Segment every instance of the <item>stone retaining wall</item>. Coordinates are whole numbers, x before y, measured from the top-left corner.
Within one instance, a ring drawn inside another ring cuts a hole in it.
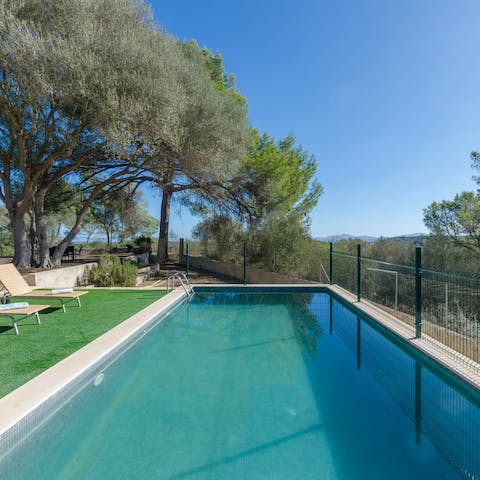
[[[38,288],[67,288],[85,285],[88,285],[89,270],[97,263],[93,262],[60,268],[25,274],[23,275],[28,285]]]

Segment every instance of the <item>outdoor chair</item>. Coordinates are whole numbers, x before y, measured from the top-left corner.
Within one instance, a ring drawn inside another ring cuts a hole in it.
[[[36,317],[37,324],[40,325],[41,323],[40,319],[39,312],[50,307],[49,305],[30,305],[20,308],[2,308],[0,311],[0,316],[6,316],[10,318],[12,322],[14,328],[17,335],[19,334],[17,323],[32,316],[32,315]],[[16,317],[21,314],[20,318]]]
[[[12,263],[0,265],[0,282],[12,297],[27,298],[50,298],[57,299],[61,302],[61,306],[64,313],[66,312],[65,305],[67,303],[76,300],[79,307],[81,307],[80,296],[89,293],[84,291],[61,292],[55,293],[39,290],[32,290],[31,288]]]
[[[75,261],[75,255],[77,255],[77,249],[73,246],[75,245],[71,245],[67,246],[64,252],[62,258],[62,262],[64,257],[67,257],[68,262],[69,261]],[[53,246],[55,247],[49,247],[49,256],[52,257],[57,247]],[[81,249],[80,247],[80,251],[81,253]]]

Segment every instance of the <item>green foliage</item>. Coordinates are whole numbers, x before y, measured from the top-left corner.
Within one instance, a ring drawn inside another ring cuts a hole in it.
[[[176,83],[189,94],[189,100],[185,105],[185,111],[180,111],[182,123],[177,130],[178,135],[174,142],[167,142],[158,138],[157,131],[163,124],[152,124],[153,129],[146,129],[143,136],[148,157],[148,169],[154,175],[152,180],[162,191],[162,203],[157,255],[159,263],[164,263],[168,257],[169,222],[171,201],[175,194],[180,193],[188,202],[192,195],[207,198],[220,203],[221,199],[215,193],[229,185],[237,175],[240,157],[246,152],[250,138],[245,103],[234,87],[232,78],[228,80],[224,73],[221,56],[214,56],[207,50],[201,51],[195,42],[183,43],[183,51],[191,63],[189,68]]]
[[[105,232],[108,246],[110,247],[113,240],[114,235],[120,231],[122,223],[122,218],[127,202],[127,195],[123,190],[111,195],[104,195],[96,199],[92,204],[90,208],[90,212],[94,223],[95,223]]]
[[[57,245],[63,237],[65,230],[69,230],[73,226],[75,222],[77,206],[80,202],[79,193],[71,184],[61,178],[46,192],[44,206],[45,213],[40,221],[43,223],[45,230],[49,246]]]
[[[272,215],[280,215],[294,210],[300,215],[308,215],[317,202],[322,192],[322,187],[315,178],[316,168],[316,159],[300,146],[295,145],[296,141],[294,136],[290,135],[276,142],[274,138],[266,134],[260,135],[254,130],[254,142],[249,153],[244,159],[242,167],[247,183],[246,187],[250,194],[254,209],[259,216]]]
[[[265,266],[273,271],[282,272],[289,272],[300,275],[306,272],[306,267],[308,263],[304,263],[304,259],[303,255],[311,241],[308,232],[308,225],[303,222],[296,213],[291,213],[279,218],[274,218],[266,219],[260,228],[250,229],[248,237],[249,250],[251,262],[260,266]]]
[[[244,232],[239,222],[225,216],[216,216],[207,218],[197,226],[194,234],[200,241],[200,250],[196,253],[218,260],[240,264],[242,260],[243,242],[246,242],[247,261],[248,265],[274,272],[287,274],[313,280],[319,280],[320,270],[320,262],[323,252],[327,252],[326,244],[313,240],[308,233],[308,225],[301,223],[295,213],[278,220],[266,221],[262,228],[248,230]]]
[[[139,236],[147,237],[151,237],[157,233],[159,228],[159,220],[148,213],[148,203],[144,200],[142,191],[138,190],[129,197],[126,207],[122,215],[121,220],[122,225],[119,233],[120,241],[126,243]]]
[[[203,47],[200,51],[204,59],[207,70],[209,73],[212,81],[218,91],[226,92],[232,96],[238,104],[246,108],[247,102],[246,98],[240,94],[236,87],[235,75],[225,72],[222,55],[217,51],[215,55],[208,48]],[[194,40],[190,44],[194,49],[199,47]]]
[[[473,192],[463,192],[455,196],[454,200],[444,200],[441,202],[434,202],[424,210],[424,222],[431,232],[437,235],[445,235],[449,237],[458,245],[471,249],[480,251],[480,194]]]
[[[140,236],[136,238],[135,237],[134,243],[136,246],[136,253],[151,253],[152,251],[152,237]]]
[[[212,77],[203,54],[194,43],[183,44],[179,58],[173,68],[177,75],[171,81],[182,95],[174,111],[174,117],[177,123],[174,134],[171,138],[162,135],[164,127],[164,118],[158,115],[142,124],[142,137],[146,147],[143,153],[148,155],[149,162],[147,166],[157,178],[158,185],[162,188],[169,187],[174,191],[181,191],[201,187],[206,183],[217,182],[229,177],[235,169],[239,158],[245,151],[250,139],[247,127],[247,111],[231,93],[229,89],[219,89]],[[166,108],[160,104],[158,108]]]
[[[140,234],[148,236],[154,233],[158,228],[158,221],[149,215],[147,209],[147,205],[143,198],[143,193],[138,190],[134,192],[128,187],[109,194],[102,195],[92,203],[84,228],[86,232],[100,230],[104,232],[107,238],[107,244],[110,246],[112,242],[116,239],[124,243],[131,241]]]
[[[444,235],[430,235],[423,240],[423,251],[422,255],[425,268],[443,272],[464,274],[473,273],[478,274],[480,271],[480,252],[474,251],[467,249],[463,246],[456,243],[449,237]]]
[[[0,206],[0,256],[9,256],[13,254],[13,239],[9,223],[8,213],[5,207]]]
[[[131,287],[135,286],[136,282],[137,267],[130,262],[122,262],[119,257],[112,255],[101,255],[98,265],[94,265],[90,271],[90,282],[99,287]]]
[[[221,215],[215,215],[205,219],[195,227],[193,234],[195,238],[200,240],[200,248],[202,253],[208,257],[218,260],[228,262],[234,262],[239,258],[241,247],[244,237],[240,223],[229,217]]]
[[[243,160],[241,170],[241,180],[231,200],[241,205],[240,209],[248,212],[248,222],[241,217],[236,220],[229,214],[206,214],[204,220],[196,228],[195,235],[200,241],[205,254],[214,258],[226,261],[238,260],[243,240],[247,241],[248,260],[251,264],[274,271],[289,273],[302,276],[310,274],[310,252],[315,251],[315,245],[309,235],[309,226],[308,215],[316,203],[322,191],[320,184],[315,180],[316,160],[301,147],[295,145],[295,138],[291,135],[277,142],[267,135],[260,136],[254,131],[254,143],[248,154]]]
[[[454,196],[454,200],[444,200],[440,202],[434,202],[424,209],[424,223],[434,236],[436,244],[442,236],[448,237],[457,246],[463,247],[478,254],[480,253],[480,191],[475,192],[471,191],[464,191]],[[471,152],[472,167],[479,172],[480,169],[480,152]],[[480,186],[480,177],[474,174],[473,179]]]
[[[360,239],[350,238],[335,242],[334,247],[336,251],[350,254],[351,255],[356,255],[357,249],[357,245],[360,244],[363,257],[372,258],[377,260],[399,264],[412,264],[414,252],[414,245],[399,241],[386,238],[380,238],[374,242],[367,242]]]
[[[441,202],[434,202],[424,210],[424,223],[434,235],[445,235],[451,238],[457,245],[480,252],[480,193],[465,191],[456,195],[453,200],[445,200]]]
[[[46,193],[60,181],[68,182],[81,195],[77,196],[74,223],[62,243],[69,244],[78,232],[91,202],[106,190],[136,181],[147,170],[153,172],[151,179],[163,188],[172,181],[182,188],[199,188],[206,182],[218,181],[235,170],[234,165],[248,142],[246,109],[231,92],[232,79],[226,79],[225,90],[216,88],[204,55],[196,48],[188,47],[162,31],[153,21],[151,11],[142,0],[86,0],[82,1],[28,0],[16,2],[0,0],[0,128],[2,132],[0,154],[8,165],[0,179],[0,200],[4,202],[15,225],[16,265],[28,266],[28,233],[23,219],[33,209],[37,218],[52,213],[44,202]],[[139,235],[135,225],[126,236]],[[35,238],[46,239],[44,232],[36,232]],[[32,228],[43,225],[41,219]],[[109,229],[113,229],[115,222],[110,222]]]

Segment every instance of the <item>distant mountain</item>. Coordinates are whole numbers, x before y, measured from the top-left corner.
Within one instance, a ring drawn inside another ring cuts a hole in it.
[[[338,235],[334,235],[326,237],[320,237],[314,238],[317,240],[327,242],[337,242],[341,240],[355,239],[359,239],[370,243],[375,241],[379,238],[377,237],[362,235],[340,234],[336,234]]]
[[[401,235],[393,237],[388,237],[388,240],[398,241],[399,242],[411,244],[418,243],[422,243],[423,238],[427,235],[423,233],[414,233],[416,234]]]
[[[332,242],[334,243],[343,240],[354,239],[358,239],[364,241],[368,243],[372,243],[376,241],[381,238],[404,243],[421,243],[423,238],[427,234],[421,233],[415,233],[411,234],[404,234],[396,236],[390,237],[379,237],[364,235],[338,234],[326,237],[318,237],[314,239],[326,242]]]

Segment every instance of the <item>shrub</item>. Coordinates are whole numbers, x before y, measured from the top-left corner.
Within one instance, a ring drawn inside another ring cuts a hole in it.
[[[141,254],[139,253],[151,253],[152,249],[152,240],[150,237],[142,236],[138,236],[134,241],[135,246],[136,244],[135,253]]]
[[[105,254],[100,257],[99,265],[94,265],[90,271],[90,282],[99,287],[112,287],[117,286],[128,287],[132,287],[136,285],[136,281],[137,267],[130,262],[122,262],[119,257],[112,255]]]
[[[0,245],[0,256],[11,257],[14,255],[14,250],[13,246],[7,245]]]

